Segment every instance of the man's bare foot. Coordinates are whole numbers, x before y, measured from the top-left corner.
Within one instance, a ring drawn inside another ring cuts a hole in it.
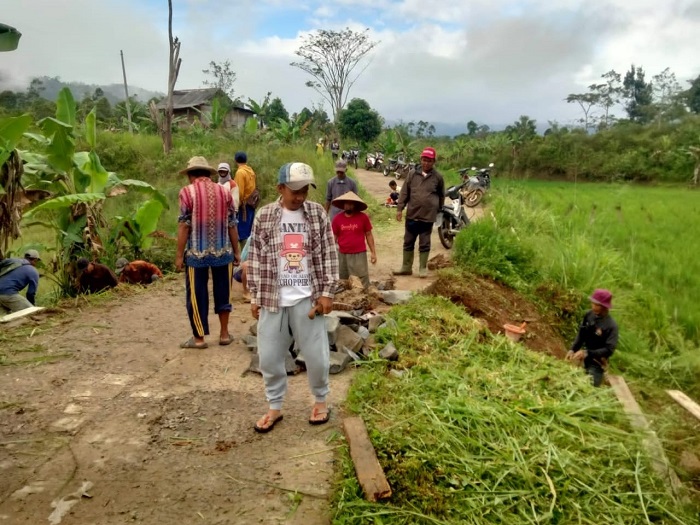
[[[272,430],[276,424],[278,422],[283,419],[283,415],[282,415],[280,410],[269,409],[267,413],[258,420],[254,427],[255,431],[259,433],[266,433]]]

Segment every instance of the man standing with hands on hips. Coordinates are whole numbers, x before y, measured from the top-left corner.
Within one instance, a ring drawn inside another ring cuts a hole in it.
[[[396,275],[412,275],[412,269],[414,257],[415,241],[419,239],[419,278],[427,277],[427,265],[431,244],[431,236],[434,222],[444,203],[445,195],[445,188],[443,176],[434,168],[436,160],[436,150],[431,147],[426,147],[421,154],[420,162],[421,168],[410,172],[401,190],[397,206],[397,221],[402,221],[403,209],[407,209],[403,247],[403,263],[401,269],[392,273]]]

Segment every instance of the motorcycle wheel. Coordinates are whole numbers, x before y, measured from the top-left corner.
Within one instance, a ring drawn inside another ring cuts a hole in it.
[[[450,219],[445,215],[442,220],[441,224],[438,225],[438,236],[442,245],[447,249],[451,249],[453,245],[454,237],[450,233],[450,226],[451,228]]]
[[[389,172],[388,168],[385,167],[383,170],[383,174],[386,178],[388,176],[390,172]]]
[[[355,169],[358,169],[358,161],[356,157],[354,160],[354,165]]]
[[[466,196],[465,203],[466,207],[474,207],[478,205],[481,201],[484,195],[483,190],[479,189],[475,189]]]
[[[395,173],[394,171],[394,175],[397,180],[399,180],[401,179],[403,175],[400,171],[396,171]]]

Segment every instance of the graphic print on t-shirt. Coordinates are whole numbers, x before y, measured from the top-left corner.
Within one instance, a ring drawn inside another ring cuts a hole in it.
[[[305,270],[304,263],[302,262],[306,254],[303,245],[303,234],[293,234],[289,233],[283,235],[283,241],[284,249],[280,252],[280,256],[285,258],[287,262],[283,267],[283,271],[294,274],[300,274]]]
[[[280,307],[292,306],[303,299],[311,296],[311,283],[309,270],[308,235],[307,230],[308,226],[304,218],[302,210],[291,211],[284,209],[282,215],[280,227],[282,246],[278,253],[279,259],[279,267]]]

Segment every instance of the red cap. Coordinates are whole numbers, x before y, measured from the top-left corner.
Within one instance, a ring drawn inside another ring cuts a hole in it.
[[[421,154],[421,158],[425,157],[426,158],[432,159],[436,159],[436,152],[434,148],[430,147],[426,147],[422,152]]]

